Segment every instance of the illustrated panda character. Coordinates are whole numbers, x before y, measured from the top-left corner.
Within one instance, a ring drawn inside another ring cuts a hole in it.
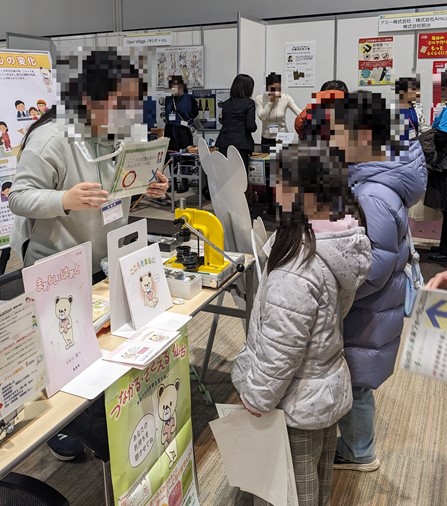
[[[158,398],[159,402],[158,411],[159,416],[162,421],[162,443],[165,449],[165,452],[169,459],[169,469],[173,466],[177,458],[177,445],[175,440],[177,423],[176,410],[178,399],[178,393],[180,385],[180,379],[177,378],[173,384],[165,385],[161,384],[158,389]]]
[[[141,287],[143,291],[144,301],[144,305],[151,308],[155,308],[159,301],[159,300],[155,293],[154,286],[154,282],[152,278],[151,272],[150,272],[140,277],[140,281]]]
[[[68,349],[74,345],[73,330],[72,324],[71,311],[73,298],[71,295],[68,297],[56,297],[55,302],[55,312],[57,317],[59,321],[59,331],[66,344],[65,348]]]

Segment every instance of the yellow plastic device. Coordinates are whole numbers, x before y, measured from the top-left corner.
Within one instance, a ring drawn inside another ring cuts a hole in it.
[[[175,219],[183,218],[187,223],[198,231],[210,241],[223,251],[224,249],[224,230],[222,225],[218,218],[210,212],[193,208],[175,208]],[[194,270],[200,272],[218,274],[229,266],[229,261],[225,260],[223,255],[214,250],[212,247],[205,242],[204,245],[204,264]],[[177,262],[177,256],[165,262],[165,265],[172,268],[185,269],[183,264]]]

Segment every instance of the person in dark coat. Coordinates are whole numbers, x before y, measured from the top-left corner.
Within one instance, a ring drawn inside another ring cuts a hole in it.
[[[447,262],[447,104],[447,72],[441,73],[441,97],[443,106],[440,112],[436,116],[432,126],[432,130],[421,140],[429,167],[429,172],[426,195],[425,193],[424,205],[433,209],[441,210],[443,217],[443,221],[439,249],[428,256],[430,260],[442,263]]]
[[[188,94],[186,86],[181,76],[171,76],[169,79],[169,87],[172,92],[171,96],[166,97],[165,102],[165,117],[167,122],[165,126],[164,136],[170,139],[168,150],[177,152],[193,144],[193,137],[190,127],[192,127],[194,118],[196,118],[199,112],[199,108],[196,100],[192,95]],[[185,177],[181,182],[181,186],[177,191],[180,193],[186,192],[189,188],[188,181]]]
[[[408,220],[407,209],[416,203],[424,194],[427,177],[424,154],[418,140],[407,145],[399,145],[399,135],[393,138],[392,115],[380,94],[362,91],[348,94],[344,98],[322,107],[328,107],[327,117],[330,124],[330,144],[348,165],[351,173],[353,191],[363,212],[367,232],[372,248],[372,264],[367,280],[357,291],[352,308],[344,320],[344,353],[350,369],[353,392],[353,409],[338,421],[341,436],[338,440],[334,468],[362,471],[374,471],[381,465],[375,450],[374,430],[375,408],[373,390],[378,388],[393,372],[398,351],[404,319],[404,307],[406,288],[405,266],[409,258],[409,247],[407,242]]]
[[[222,109],[222,128],[216,141],[216,145],[221,153],[226,157],[228,147],[232,145],[237,148],[241,156],[247,171],[248,169],[249,158],[254,148],[254,142],[252,134],[257,128],[255,117],[255,103],[251,98],[254,87],[254,81],[249,75],[243,74],[239,74],[234,80],[230,92],[230,98],[224,102]]]

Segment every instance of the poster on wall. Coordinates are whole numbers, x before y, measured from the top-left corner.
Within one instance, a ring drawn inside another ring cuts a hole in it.
[[[182,326],[179,338],[144,370],[132,369],[106,390],[105,401],[109,442],[112,480],[116,505],[151,506],[167,505],[184,506],[199,506],[197,486],[194,468],[194,458],[192,436],[191,405],[189,370],[189,358],[186,326]]]
[[[429,33],[419,34],[418,41],[418,59],[426,59],[443,58],[447,57],[447,32],[440,32],[436,33]]]
[[[199,113],[195,120],[200,124],[200,129],[205,130],[220,130],[222,127],[222,113],[223,103],[230,98],[230,90],[226,89],[204,89],[202,90],[193,90],[192,93],[198,103],[199,109]]]
[[[447,60],[441,60],[439,61],[434,61],[432,70],[433,78],[433,101],[431,111],[431,123],[432,123],[437,114],[442,110],[444,102],[441,96],[441,74],[447,71]]]
[[[217,128],[216,99],[216,90],[203,89],[201,90],[193,90],[192,93],[198,104],[199,112],[195,120],[201,130],[214,130]]]
[[[359,79],[358,77],[359,86],[389,85],[394,83],[393,68],[393,37],[377,37],[375,38],[359,38],[359,45],[358,68]]]
[[[32,53],[13,51],[0,52],[0,249],[9,246],[13,220],[13,216],[8,207],[8,197],[16,169],[17,159],[21,140],[31,125],[48,109],[55,103],[55,85],[52,75],[51,59],[49,53]]]
[[[156,48],[157,70],[157,88],[162,88],[167,89],[169,86],[169,77],[174,75],[181,76],[189,88],[198,87],[200,88],[204,86],[204,67],[203,54],[204,50],[203,46],[190,46],[188,47],[162,48]]]
[[[286,83],[287,87],[315,87],[315,81],[316,49],[316,41],[308,41],[304,42],[285,43],[285,65]]]

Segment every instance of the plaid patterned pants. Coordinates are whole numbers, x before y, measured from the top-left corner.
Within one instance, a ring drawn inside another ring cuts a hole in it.
[[[330,506],[331,485],[333,465],[336,447],[336,424],[330,427],[312,431],[288,427],[289,437],[298,495],[299,506]],[[266,506],[270,504],[255,496],[253,506]]]

